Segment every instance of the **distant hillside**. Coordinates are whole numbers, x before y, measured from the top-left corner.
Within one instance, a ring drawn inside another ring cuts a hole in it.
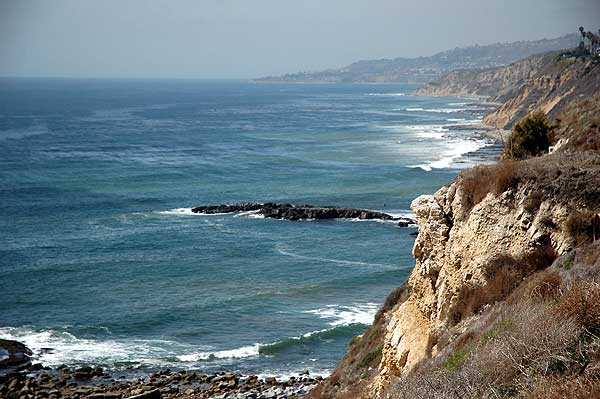
[[[424,83],[432,81],[451,71],[462,69],[473,69],[490,68],[509,64],[535,54],[577,46],[580,37],[576,34],[570,34],[559,38],[494,44],[482,46],[477,45],[464,48],[457,48],[436,54],[429,57],[385,59],[360,61],[339,69],[333,69],[317,72],[305,72],[260,78],[255,82],[268,83],[284,82],[289,83]]]
[[[600,85],[600,60],[596,57],[592,57],[578,50],[565,50],[532,56],[506,66],[481,70],[468,70],[454,71],[416,91],[417,95],[441,96],[488,97],[490,101],[502,103],[500,107],[485,117],[484,122],[493,126],[509,128],[530,112],[538,110],[555,117],[572,101],[581,98],[587,98],[598,92]]]

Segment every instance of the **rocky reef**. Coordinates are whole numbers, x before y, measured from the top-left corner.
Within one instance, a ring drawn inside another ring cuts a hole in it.
[[[416,224],[415,220],[405,217],[399,217],[376,211],[351,208],[344,208],[329,206],[295,205],[291,204],[266,203],[243,203],[239,204],[217,205],[196,207],[191,209],[193,213],[204,214],[220,214],[225,213],[248,212],[254,211],[266,218],[280,219],[293,221],[304,220],[345,219],[372,220],[376,219],[380,220],[397,222],[398,226],[405,227]]]

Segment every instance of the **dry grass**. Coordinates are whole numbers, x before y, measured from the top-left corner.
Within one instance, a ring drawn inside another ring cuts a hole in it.
[[[600,151],[600,93],[588,98],[573,102],[569,106],[562,114],[559,121],[560,127],[555,133],[555,141],[562,139],[569,139],[569,143],[565,146],[565,150],[591,151]]]
[[[375,317],[376,322],[380,320],[384,315],[387,312],[392,309],[398,304],[406,300],[410,294],[410,287],[406,281],[404,284],[397,288],[392,291],[386,298],[382,307],[378,311]]]
[[[553,263],[557,256],[551,245],[542,245],[527,255],[519,259],[504,255],[490,260],[486,266],[484,273],[487,283],[483,286],[473,286],[468,283],[462,285],[457,296],[457,301],[452,305],[449,314],[453,325],[470,316],[480,312],[486,305],[506,299],[516,288],[527,289],[520,287],[524,278],[537,271],[545,269]],[[539,282],[540,286],[536,288],[536,294],[530,294],[534,287],[530,288],[527,295],[545,295],[554,289],[557,283],[551,281],[552,277],[548,275],[545,282]]]
[[[585,263],[585,259],[595,262],[600,254],[600,245],[591,244],[581,249],[574,259],[575,264],[569,269],[548,269],[540,271],[528,278],[503,301],[488,309],[468,327],[464,335],[469,339],[456,338],[437,356],[421,364],[417,372],[404,376],[390,391],[388,397],[395,399],[461,398],[465,399],[510,397],[535,399],[548,398],[596,398],[600,392],[600,275],[600,267],[594,263]]]
[[[546,199],[591,209],[600,209],[600,154],[596,152],[584,152],[570,153],[560,152],[553,154],[521,161],[501,161],[494,165],[476,167],[462,172],[458,178],[462,183],[461,196],[463,211],[467,214],[490,193],[497,196],[505,192],[515,190],[520,187],[532,192],[525,202],[526,209],[534,210]]]
[[[543,271],[533,276],[523,284],[525,292],[533,301],[544,301],[558,298],[561,293],[561,286],[562,280],[559,274],[553,271]]]
[[[584,328],[590,331],[596,332],[600,332],[600,284],[597,282],[591,282],[581,281],[574,283],[561,299],[559,304],[556,308],[556,313],[560,319],[572,319],[578,322]]]
[[[523,397],[529,399],[563,399],[567,398],[574,399],[595,399],[600,398],[600,379],[596,377],[578,377],[573,379],[567,380],[561,378],[551,379],[541,379],[531,392]]]
[[[567,231],[575,238],[579,244],[582,244],[593,240],[595,234],[600,236],[600,232],[596,232],[596,227],[594,221],[597,212],[588,210],[583,211],[572,212],[567,219],[566,224]]]
[[[483,200],[487,194],[491,193],[498,195],[510,189],[517,187],[520,177],[518,171],[520,163],[515,161],[501,161],[496,164],[489,166],[480,166],[465,171],[461,173],[460,178],[462,182],[462,192],[463,196],[462,201],[464,211],[468,211]]]

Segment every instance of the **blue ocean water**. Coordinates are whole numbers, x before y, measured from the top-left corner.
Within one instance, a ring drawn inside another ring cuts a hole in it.
[[[21,340],[34,349],[36,359],[49,366],[91,364],[118,370],[131,366],[149,370],[164,367],[279,375],[306,370],[326,374],[341,358],[351,337],[364,331],[388,293],[403,282],[414,263],[411,256],[414,230],[376,221],[283,221],[260,219],[250,214],[200,216],[190,214],[193,206],[251,201],[269,201],[357,207],[408,215],[410,202],[419,195],[433,192],[451,180],[461,168],[493,159],[499,148],[470,130],[454,131],[444,125],[476,123],[482,115],[469,99],[411,97],[415,85],[260,85],[239,81],[0,79],[0,337]]]

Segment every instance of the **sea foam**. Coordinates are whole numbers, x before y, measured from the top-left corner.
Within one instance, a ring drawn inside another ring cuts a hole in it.
[[[318,316],[323,319],[327,319],[329,324],[334,327],[355,324],[360,324],[369,325],[373,323],[374,317],[379,308],[379,305],[374,303],[366,303],[364,304],[356,304],[351,306],[335,305],[329,305],[323,308],[313,310],[309,310],[304,313],[319,315]]]
[[[387,97],[402,97],[406,95],[405,93],[367,93],[367,96]]]

